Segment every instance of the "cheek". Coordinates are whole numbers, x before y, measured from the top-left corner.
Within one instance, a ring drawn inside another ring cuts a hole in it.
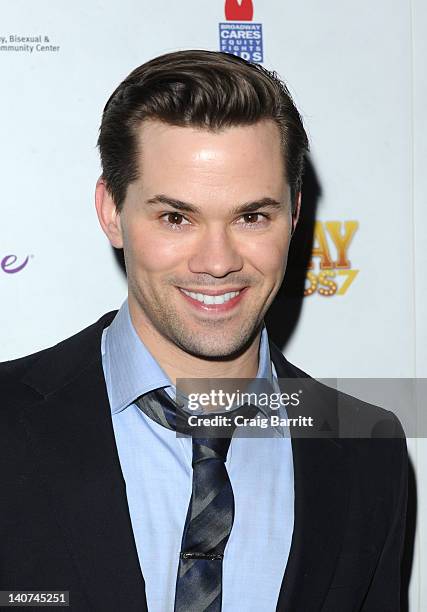
[[[161,272],[175,267],[183,260],[183,250],[177,242],[172,239],[162,239],[149,228],[138,232],[131,233],[125,242],[125,249],[129,263],[141,273],[146,272],[152,273]]]
[[[285,239],[282,234],[275,237],[270,236],[268,240],[254,240],[246,247],[246,256],[248,261],[261,273],[265,276],[273,278],[282,276],[286,264],[289,245],[289,241],[285,235]]]

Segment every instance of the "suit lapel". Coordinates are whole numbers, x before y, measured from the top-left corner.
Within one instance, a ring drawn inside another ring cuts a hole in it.
[[[289,557],[278,600],[277,611],[302,610],[306,612],[319,612],[332,579],[340,549],[346,520],[351,480],[351,460],[345,452],[341,441],[333,437],[338,430],[337,414],[334,402],[324,401],[321,384],[315,391],[311,386],[312,378],[304,390],[316,394],[316,416],[321,424],[326,421],[330,430],[325,438],[322,434],[309,437],[298,437],[291,428],[294,475],[295,501],[294,512],[294,529]],[[286,361],[279,349],[271,344],[271,355],[279,378],[301,378],[303,374]],[[295,417],[304,412],[304,408],[288,408],[288,416]],[[283,391],[287,390],[285,381],[281,386]]]
[[[66,377],[61,370],[61,386],[54,390],[44,390],[45,397],[36,404],[24,409],[23,419],[35,456],[42,485],[49,498],[58,523],[63,531],[68,548],[80,577],[88,599],[96,610],[140,612],[147,611],[144,582],[140,568],[126,498],[126,487],[120,467],[101,362],[100,339],[105,320],[92,329],[90,336],[80,346],[80,361],[74,354],[75,362],[80,364],[78,373],[68,370]],[[38,364],[35,372],[30,372],[25,383],[40,389],[45,383],[41,372],[46,371],[52,374],[61,358],[61,345],[52,349],[45,363]],[[66,372],[69,356],[69,347],[62,354]],[[75,348],[78,353],[79,341]]]

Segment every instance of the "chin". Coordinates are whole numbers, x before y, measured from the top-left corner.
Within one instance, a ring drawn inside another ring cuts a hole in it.
[[[184,338],[175,339],[176,344],[186,352],[196,357],[206,359],[229,359],[234,358],[243,352],[248,346],[253,336],[246,336],[237,338],[233,341],[228,340],[220,341],[215,338],[209,339],[209,336],[202,339],[200,337]]]

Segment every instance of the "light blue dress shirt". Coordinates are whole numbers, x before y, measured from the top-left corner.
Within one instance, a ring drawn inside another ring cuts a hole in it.
[[[192,474],[192,446],[190,437],[177,437],[176,433],[149,419],[133,401],[141,395],[154,389],[163,387],[174,397],[175,388],[168,377],[137,335],[125,301],[112,323],[103,333],[101,350],[104,373],[111,409],[113,426],[121,467],[126,485],[127,500],[140,564],[144,578],[149,612],[173,612],[176,580],[182,534],[191,494]],[[235,516],[232,531],[225,551],[223,565],[223,612],[275,612],[289,553],[294,523],[294,481],[291,438],[283,433],[274,437],[253,438],[232,437],[226,463],[235,498]],[[270,379],[278,390],[275,370],[270,358],[267,331],[264,325],[261,336],[257,377]]]

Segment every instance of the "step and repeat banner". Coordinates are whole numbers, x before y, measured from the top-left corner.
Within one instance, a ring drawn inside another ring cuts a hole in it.
[[[1,206],[0,277],[2,331],[0,349],[0,360],[12,359],[52,345],[98,319],[104,312],[118,308],[126,296],[126,281],[112,249],[99,228],[94,207],[94,187],[101,170],[96,145],[102,109],[113,89],[131,70],[154,56],[177,49],[201,48],[231,52],[275,70],[287,84],[302,115],[312,148],[303,187],[307,229],[311,222],[312,244],[302,296],[285,295],[275,310],[276,335],[287,358],[316,377],[369,378],[414,378],[427,376],[427,352],[425,316],[427,248],[424,235],[426,224],[426,119],[427,89],[425,79],[427,9],[421,0],[336,1],[224,0],[174,2],[145,0],[50,2],[46,0],[0,0],[0,114]],[[415,545],[407,565],[412,570],[409,597],[410,609],[417,612],[427,609],[427,589],[418,576],[427,574],[427,540],[421,520],[427,499],[421,476],[427,474],[427,452],[424,438],[408,440],[414,476],[412,496],[417,506]]]

